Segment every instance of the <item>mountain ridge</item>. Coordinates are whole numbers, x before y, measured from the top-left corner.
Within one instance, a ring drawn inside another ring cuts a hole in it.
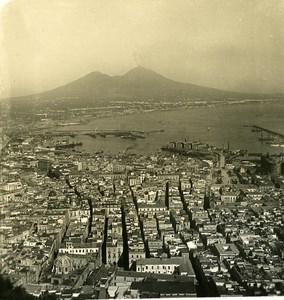
[[[139,66],[133,68],[121,76],[111,76],[98,72],[91,72],[82,77],[67,84],[45,92],[40,94],[40,96],[75,97],[108,98],[145,98],[176,97],[214,97],[216,92],[220,96],[229,93],[231,97],[240,93],[201,86],[189,83],[184,83],[172,80],[162,75],[144,67]],[[213,96],[209,94],[213,92]]]
[[[266,94],[230,91],[188,83],[176,81],[168,78],[154,71],[140,66],[131,69],[123,75],[112,76],[96,71],[91,72],[77,79],[66,84],[44,92],[28,96],[13,97],[19,99],[36,98],[42,99],[74,98],[85,99],[107,99],[111,100],[120,99],[150,99],[168,99],[175,100],[184,99],[213,98],[237,98],[274,96],[271,94]]]

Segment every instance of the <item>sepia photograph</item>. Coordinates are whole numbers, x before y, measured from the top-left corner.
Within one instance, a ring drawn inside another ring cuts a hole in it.
[[[229,298],[248,299],[269,298],[284,299],[284,0],[103,0],[0,0],[0,300],[67,300],[161,298]]]

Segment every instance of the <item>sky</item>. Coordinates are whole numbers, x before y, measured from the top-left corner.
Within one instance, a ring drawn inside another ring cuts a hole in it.
[[[103,0],[13,0],[1,6],[0,19],[0,97],[27,95],[51,89],[60,86],[94,71],[99,71],[112,76],[121,75],[137,65],[150,69],[174,80],[227,90],[272,93],[284,93],[284,0]]]

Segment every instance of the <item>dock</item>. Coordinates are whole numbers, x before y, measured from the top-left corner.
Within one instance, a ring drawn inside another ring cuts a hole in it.
[[[283,138],[284,138],[284,134],[268,129],[260,126],[254,125],[249,126],[253,129],[255,129],[257,131],[261,131],[269,133],[271,135],[277,136]]]

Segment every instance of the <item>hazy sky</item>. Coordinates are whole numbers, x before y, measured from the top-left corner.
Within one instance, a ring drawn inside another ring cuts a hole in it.
[[[28,94],[57,87],[93,71],[98,71],[111,75],[121,75],[138,64],[176,80],[230,90],[268,92],[284,92],[284,0],[150,0],[97,0],[16,0],[8,3],[1,9],[1,35],[0,70],[1,96]]]

